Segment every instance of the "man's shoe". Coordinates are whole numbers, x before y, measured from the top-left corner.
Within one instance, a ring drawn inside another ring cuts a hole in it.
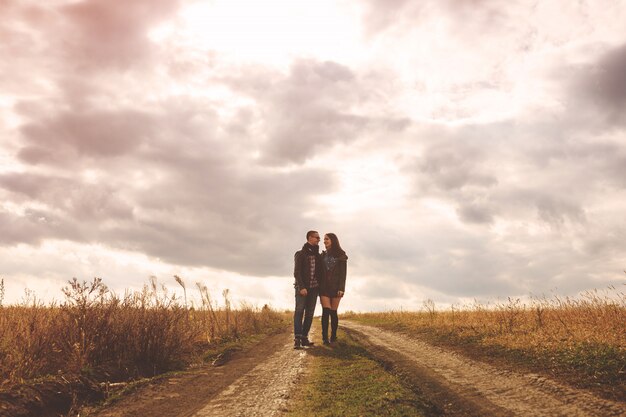
[[[337,337],[335,336],[331,336],[330,341],[330,343],[333,343],[337,341]]]
[[[323,345],[330,345],[330,343],[328,339],[323,339]]]
[[[294,340],[294,349],[301,349],[302,345],[301,340],[299,337],[296,337]]]
[[[309,341],[307,337],[303,337],[301,340],[301,345],[304,347],[314,346],[314,342]]]

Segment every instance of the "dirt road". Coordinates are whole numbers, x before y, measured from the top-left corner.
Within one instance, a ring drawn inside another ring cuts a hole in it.
[[[287,410],[285,406],[290,395],[291,390],[304,367],[304,359],[306,354],[305,350],[294,350],[291,337],[289,337],[285,344],[277,351],[246,374],[235,381],[217,396],[210,401],[204,408],[194,415],[194,417],[231,416],[276,416]]]
[[[438,412],[445,415],[508,416],[571,416],[626,416],[626,405],[598,398],[587,392],[566,387],[537,375],[516,373],[499,369],[489,365],[475,361],[400,334],[352,322],[341,322],[373,354],[401,375],[437,406]]]
[[[304,368],[305,350],[293,350],[293,340],[291,332],[287,330],[281,333],[267,337],[255,346],[244,351],[235,353],[218,366],[207,365],[197,369],[174,376],[162,378],[143,386],[114,404],[91,415],[99,417],[123,417],[148,416],[152,417],[259,416],[273,416],[282,413],[296,379]]]
[[[434,416],[603,416],[626,416],[626,404],[601,399],[585,391],[570,388],[536,375],[511,372],[478,362],[403,335],[348,321],[342,321],[342,332],[347,332],[365,347],[370,353],[398,375],[433,406],[427,414]],[[100,411],[97,417],[118,417],[144,415],[153,417],[264,416],[284,415],[290,407],[289,399],[308,362],[306,350],[293,350],[291,333],[286,330],[282,333],[270,336],[251,349],[234,354],[220,366],[207,366],[182,374],[161,379],[139,389],[112,406]],[[317,346],[312,349],[327,349]]]

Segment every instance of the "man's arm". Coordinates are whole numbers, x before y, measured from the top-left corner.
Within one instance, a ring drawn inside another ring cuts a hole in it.
[[[294,256],[294,276],[296,283],[296,288],[300,293],[302,295],[306,295],[306,290],[303,279],[301,273],[302,251],[297,251]]]

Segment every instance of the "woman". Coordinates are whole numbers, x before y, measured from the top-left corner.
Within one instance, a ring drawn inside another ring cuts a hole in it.
[[[325,270],[325,274],[320,286],[320,300],[323,308],[322,319],[322,338],[325,345],[329,345],[328,332],[329,316],[331,323],[331,333],[330,342],[335,342],[337,337],[338,319],[337,310],[341,299],[345,292],[345,285],[347,269],[347,257],[345,252],[341,247],[337,237],[334,233],[326,233],[323,240],[326,250],[322,252],[322,259]]]

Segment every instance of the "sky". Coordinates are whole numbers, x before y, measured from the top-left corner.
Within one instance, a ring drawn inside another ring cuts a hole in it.
[[[0,227],[0,276],[5,282],[5,304],[24,301],[31,290],[42,300],[63,300],[61,289],[72,277],[88,281],[99,276],[115,293],[140,289],[153,276],[172,293],[183,294],[172,276],[179,275],[190,288],[200,281],[218,298],[228,288],[233,301],[288,309],[293,307],[293,253],[304,245],[307,230],[336,233],[349,258],[346,294],[340,308],[361,311],[419,309],[427,298],[443,306],[541,295],[575,296],[591,289],[622,288],[626,281],[626,65],[626,0],[508,0],[280,0],[131,0],[115,2],[107,0],[0,0]]]

